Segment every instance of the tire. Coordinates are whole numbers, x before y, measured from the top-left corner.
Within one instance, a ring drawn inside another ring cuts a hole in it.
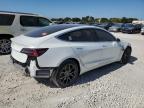
[[[120,62],[123,64],[127,64],[129,62],[131,55],[131,47],[127,47],[124,52],[123,54]]]
[[[0,39],[0,54],[3,55],[10,54],[11,50],[11,40],[9,39]]]
[[[77,63],[78,62],[76,62],[73,60],[67,60],[63,62],[58,68],[59,69],[54,70],[52,73],[50,80],[54,84],[58,87],[63,88],[67,87],[71,85],[75,82],[79,75],[79,67]]]

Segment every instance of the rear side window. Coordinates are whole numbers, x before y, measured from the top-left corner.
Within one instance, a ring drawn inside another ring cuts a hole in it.
[[[23,26],[37,26],[37,18],[32,16],[21,16],[20,19],[20,24]]]
[[[0,14],[0,25],[5,26],[12,25],[13,21],[14,21],[15,15],[4,14]]]
[[[109,33],[103,30],[99,29],[98,30],[97,28],[96,33],[99,39],[99,41],[116,41],[116,38]]]
[[[67,41],[78,42],[93,42],[98,41],[98,37],[97,39],[96,34],[94,30],[90,29],[82,29],[84,30],[79,30],[68,33],[65,34],[58,37],[59,39]]]
[[[52,22],[51,21],[45,18],[32,16],[21,16],[20,18],[20,22],[22,26],[33,27],[39,27],[50,26],[48,25]]]

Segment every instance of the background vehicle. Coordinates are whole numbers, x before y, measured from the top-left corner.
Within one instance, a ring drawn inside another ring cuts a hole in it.
[[[140,33],[141,27],[141,25],[136,24],[138,25],[134,25],[130,23],[127,23],[123,25],[122,30],[123,33]]]
[[[124,24],[122,23],[117,23],[113,25],[114,26],[109,27],[109,31],[114,32],[120,32]]]
[[[144,25],[142,25],[141,32],[142,35],[144,35]]]
[[[129,43],[122,42],[118,39],[117,39],[110,33],[98,27],[90,26],[86,25],[68,24],[62,24],[60,25],[54,25],[46,27],[43,28],[12,39],[12,52],[11,54],[13,62],[16,63],[20,64],[25,67],[28,72],[30,72],[30,76],[38,78],[50,78],[53,83],[59,87],[66,87],[72,84],[77,79],[79,75],[85,72],[105,65],[113,62],[120,61],[125,64],[126,63],[127,63],[130,57],[131,53],[131,47]]]
[[[112,23],[101,23],[98,25],[97,26],[102,28],[108,30],[109,28],[110,27],[114,24]]]
[[[10,45],[11,43],[10,38],[12,38],[19,35],[30,31],[44,26],[47,26],[53,23],[48,19],[45,17],[40,16],[36,14],[26,13],[14,12],[0,11],[0,54],[9,54],[11,50]]]

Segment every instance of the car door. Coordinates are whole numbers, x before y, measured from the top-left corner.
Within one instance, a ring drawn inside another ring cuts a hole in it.
[[[101,55],[102,55],[102,48],[101,44],[99,44],[97,37],[96,39],[95,31],[92,29],[82,29],[84,30],[80,30],[70,33],[69,35],[70,45],[74,51],[77,56],[78,56],[80,60],[86,68],[90,69],[95,68],[100,65],[102,59],[103,59]]]
[[[21,24],[20,29],[21,34],[23,34],[30,31],[37,29],[41,27],[48,26],[51,24],[50,20],[46,18],[33,16],[20,16],[20,26]]]
[[[121,49],[121,48],[118,42],[117,42],[115,37],[111,34],[108,32],[104,30],[98,29],[96,29],[96,33],[99,38],[99,45],[100,43],[103,49],[102,50],[102,55],[101,55],[103,59],[102,62],[103,60],[103,64],[111,63],[112,62],[116,61],[120,53]]]

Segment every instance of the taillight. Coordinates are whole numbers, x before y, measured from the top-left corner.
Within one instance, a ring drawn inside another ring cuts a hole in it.
[[[31,57],[38,57],[45,53],[48,49],[49,48],[43,48],[37,49],[23,48],[21,52],[22,53],[23,53]]]

